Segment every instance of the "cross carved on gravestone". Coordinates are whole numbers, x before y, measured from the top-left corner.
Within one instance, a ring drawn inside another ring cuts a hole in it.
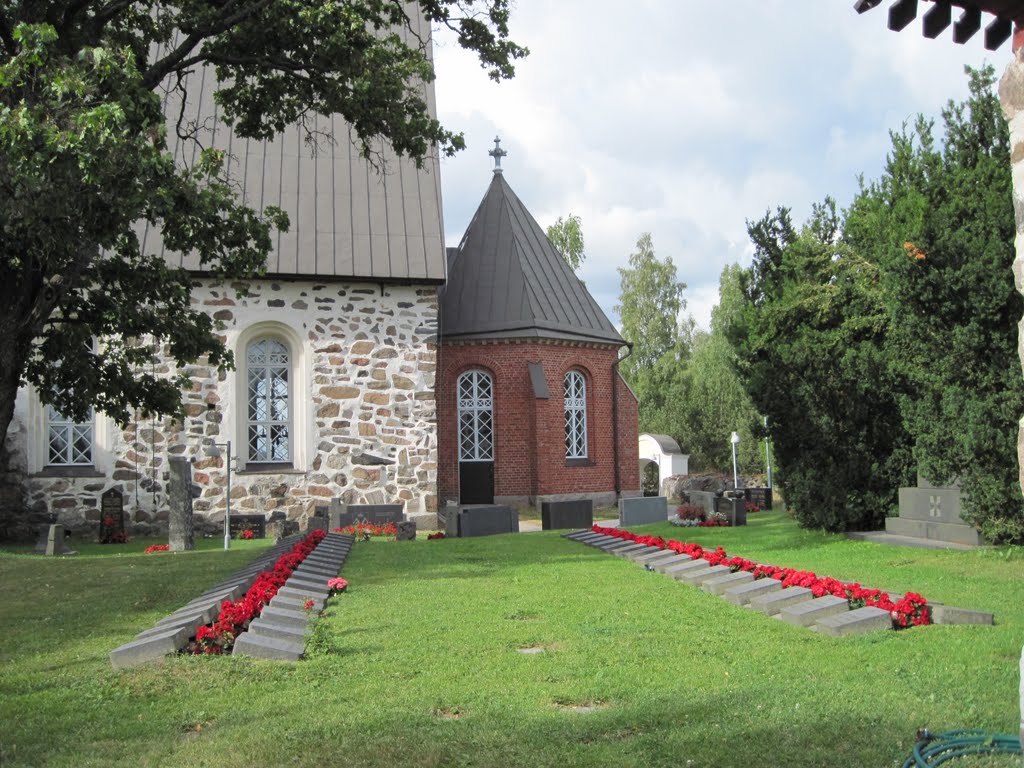
[[[929,495],[929,517],[938,518],[942,516],[942,497],[938,495]]]

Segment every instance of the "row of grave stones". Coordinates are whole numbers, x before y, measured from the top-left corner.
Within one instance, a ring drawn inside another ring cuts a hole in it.
[[[232,653],[263,659],[297,662],[304,654],[305,641],[313,619],[324,607],[331,591],[326,582],[337,576],[353,544],[354,536],[328,533],[314,551],[299,565],[257,618],[251,622],[248,630],[236,639]],[[311,601],[312,607],[305,607]]]
[[[209,624],[218,616],[223,602],[238,600],[249,590],[258,575],[272,566],[280,556],[291,549],[302,536],[297,534],[281,540],[244,568],[137,635],[132,641],[113,650],[109,655],[112,666],[116,669],[132,667],[157,661],[168,655],[182,650],[194,637],[198,627]],[[293,573],[284,586],[300,590],[305,599],[319,600],[316,592],[327,593],[326,581],[338,574],[353,541],[352,537],[329,533]],[[262,643],[258,641],[243,643],[243,653],[259,656],[264,645],[270,650],[262,658],[281,658],[281,650],[276,643]],[[287,602],[278,602],[275,610],[284,610]],[[272,624],[273,611],[265,624]],[[236,642],[236,654],[238,642],[247,633],[243,633]],[[269,605],[264,608],[263,615],[270,609]]]
[[[885,610],[868,606],[851,610],[848,600],[831,595],[815,597],[809,588],[794,586],[784,588],[780,581],[771,578],[755,579],[752,573],[741,571],[734,572],[727,566],[712,566],[706,560],[586,530],[565,534],[570,539],[631,560],[649,569],[669,576],[681,582],[720,596],[738,606],[747,607],[797,626],[805,627],[836,637],[892,628],[891,615]],[[994,618],[991,613],[952,607],[931,603],[933,622],[937,624],[993,624]]]

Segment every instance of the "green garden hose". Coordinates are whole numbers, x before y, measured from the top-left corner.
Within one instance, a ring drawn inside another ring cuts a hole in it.
[[[1022,754],[1021,740],[1018,736],[995,734],[978,730],[958,730],[934,735],[925,730],[919,733],[919,739],[915,745],[912,753],[903,764],[903,768],[926,768],[940,765],[948,760],[978,754]]]

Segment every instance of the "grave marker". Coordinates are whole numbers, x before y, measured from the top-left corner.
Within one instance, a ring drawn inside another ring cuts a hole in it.
[[[668,518],[668,512],[667,497],[659,496],[655,497],[639,497],[623,498],[619,500],[619,518],[621,526],[641,525],[660,522],[666,522]]]
[[[101,495],[100,504],[100,518],[99,541],[103,543],[123,543],[127,541],[124,513],[124,501],[123,494],[118,488],[110,488]]]
[[[194,546],[192,477],[191,463],[186,459],[181,457],[171,457],[169,461],[170,473],[168,488],[169,515],[168,522],[169,544],[170,551],[191,551]]]

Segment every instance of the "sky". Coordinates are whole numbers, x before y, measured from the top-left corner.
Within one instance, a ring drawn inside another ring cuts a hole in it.
[[[728,3],[669,0],[517,0],[510,21],[511,38],[531,49],[512,81],[491,82],[473,57],[442,36],[435,37],[436,89],[439,119],[447,128],[465,133],[467,149],[441,165],[446,245],[457,246],[490,182],[495,135],[509,154],[502,161],[506,180],[544,229],[569,212],[581,216],[587,259],[578,274],[609,317],[618,325],[619,267],[626,266],[640,234],[650,231],[658,258],[670,257],[685,288],[685,312],[707,329],[724,265],[749,265],[752,252],[745,225],[779,206],[790,207],[797,225],[829,194],[845,209],[853,200],[861,174],[868,182],[881,176],[890,144],[889,134],[923,114],[941,124],[941,110],[950,99],[963,100],[968,92],[964,67],[991,63],[1000,76],[1012,56],[1008,42],[996,53],[985,50],[980,32],[964,46],[952,43],[951,29],[934,41],[922,37],[920,17],[900,34],[886,29],[889,1],[859,16],[852,0],[737,0]]]

